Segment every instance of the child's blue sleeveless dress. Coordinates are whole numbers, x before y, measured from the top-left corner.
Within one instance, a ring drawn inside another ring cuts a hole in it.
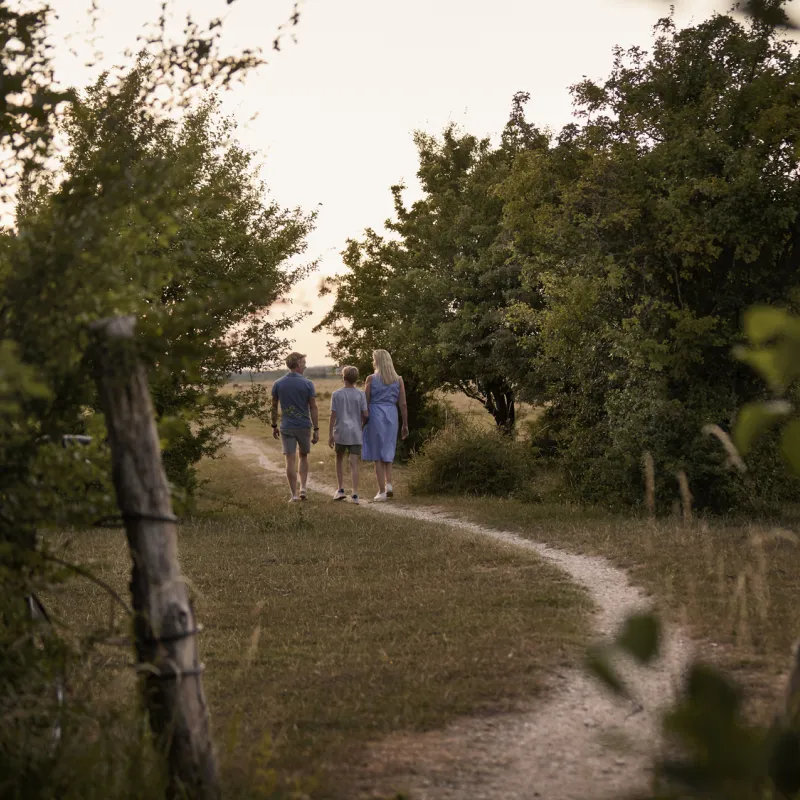
[[[390,463],[394,461],[399,424],[398,411],[398,401],[400,389],[400,381],[387,385],[383,383],[379,374],[375,373],[372,377],[369,408],[369,420],[363,431],[362,459],[366,461],[381,461]]]

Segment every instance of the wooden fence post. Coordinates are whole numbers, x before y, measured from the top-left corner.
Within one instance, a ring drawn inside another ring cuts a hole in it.
[[[169,489],[163,467],[146,373],[136,354],[134,340],[135,318],[116,317],[98,321],[91,326],[93,339],[92,356],[101,407],[105,416],[112,458],[113,480],[133,563],[130,587],[134,612],[135,647],[145,704],[156,739],[168,755],[171,796],[213,800],[221,795],[198,654],[197,629],[186,583],[178,562],[176,529]]]

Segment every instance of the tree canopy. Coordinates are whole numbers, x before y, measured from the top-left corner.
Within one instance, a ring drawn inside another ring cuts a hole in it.
[[[328,324],[341,351],[354,352],[365,342],[386,341],[425,378],[425,386],[459,390],[479,398],[501,424],[513,423],[513,401],[520,396],[546,409],[539,425],[547,428],[572,489],[584,500],[633,504],[641,498],[641,454],[653,452],[663,488],[685,470],[700,505],[728,509],[750,494],[726,470],[724,453],[701,432],[707,422],[729,428],[737,408],[764,389],[729,353],[738,340],[741,314],[752,302],[798,302],[798,59],[796,47],[771,24],[758,19],[743,23],[723,14],[699,24],[679,31],[670,16],[658,22],[651,51],[617,49],[611,75],[603,82],[584,81],[572,88],[577,120],[556,134],[546,134],[524,119],[522,94],[515,97],[511,117],[497,146],[449,127],[440,138],[416,134],[423,199],[405,208],[399,187],[393,187],[396,211],[383,236],[370,230],[362,241],[350,241]],[[775,470],[769,493],[789,491]]]

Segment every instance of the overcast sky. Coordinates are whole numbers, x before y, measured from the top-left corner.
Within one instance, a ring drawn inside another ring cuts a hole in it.
[[[520,89],[531,93],[527,116],[538,125],[558,129],[571,119],[571,102],[567,87],[586,76],[600,80],[610,71],[613,45],[650,45],[654,21],[668,12],[668,5],[654,0],[570,0],[556,4],[547,0],[304,0],[295,43],[286,38],[281,53],[269,52],[278,25],[292,14],[291,0],[238,0],[229,7],[224,0],[195,0],[171,4],[179,21],[189,7],[198,21],[223,16],[226,47],[262,47],[270,62],[225,96],[224,108],[239,120],[239,139],[263,155],[263,177],[279,204],[319,211],[318,226],[309,240],[308,260],[319,259],[320,271],[297,289],[294,306],[312,311],[311,317],[294,331],[296,343],[312,365],[328,361],[324,335],[310,333],[328,307],[316,294],[321,277],[342,270],[340,255],[347,237],[358,236],[365,227],[380,227],[391,211],[390,185],[403,180],[414,194],[416,159],[411,136],[415,128],[439,133],[450,121],[477,135],[498,134],[506,121],[512,95]],[[88,0],[50,0],[59,18],[55,26],[64,43],[56,48],[56,73],[62,82],[83,86],[100,70],[83,67],[93,48],[89,43]],[[122,62],[122,52],[133,44],[144,23],[158,18],[160,0],[102,0],[95,46],[103,53],[105,65]],[[711,0],[694,0],[677,5],[677,20],[682,25],[705,18],[714,8],[725,10],[730,3]]]

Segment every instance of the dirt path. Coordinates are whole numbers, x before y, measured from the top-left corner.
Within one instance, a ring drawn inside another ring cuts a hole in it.
[[[638,709],[611,697],[579,668],[554,677],[551,693],[528,712],[492,717],[465,718],[440,731],[421,734],[395,734],[372,747],[365,769],[365,783],[377,798],[397,789],[409,790],[415,800],[518,800],[541,797],[550,800],[580,800],[621,797],[630,792],[647,790],[652,756],[658,745],[658,711],[673,698],[675,685],[690,655],[688,639],[674,628],[667,631],[663,657],[657,667],[645,670],[626,664],[623,670],[643,708]],[[506,546],[532,550],[566,572],[574,582],[586,588],[597,607],[593,627],[599,638],[611,635],[630,611],[649,606],[642,590],[630,584],[627,574],[602,558],[571,554],[519,536],[445,515],[434,508],[418,508],[391,502],[367,505],[370,511],[419,519],[490,539]],[[264,470],[279,474],[283,470],[254,440],[237,436],[231,438],[232,451],[239,457],[255,458]],[[311,478],[308,489],[332,495],[335,488]]]

